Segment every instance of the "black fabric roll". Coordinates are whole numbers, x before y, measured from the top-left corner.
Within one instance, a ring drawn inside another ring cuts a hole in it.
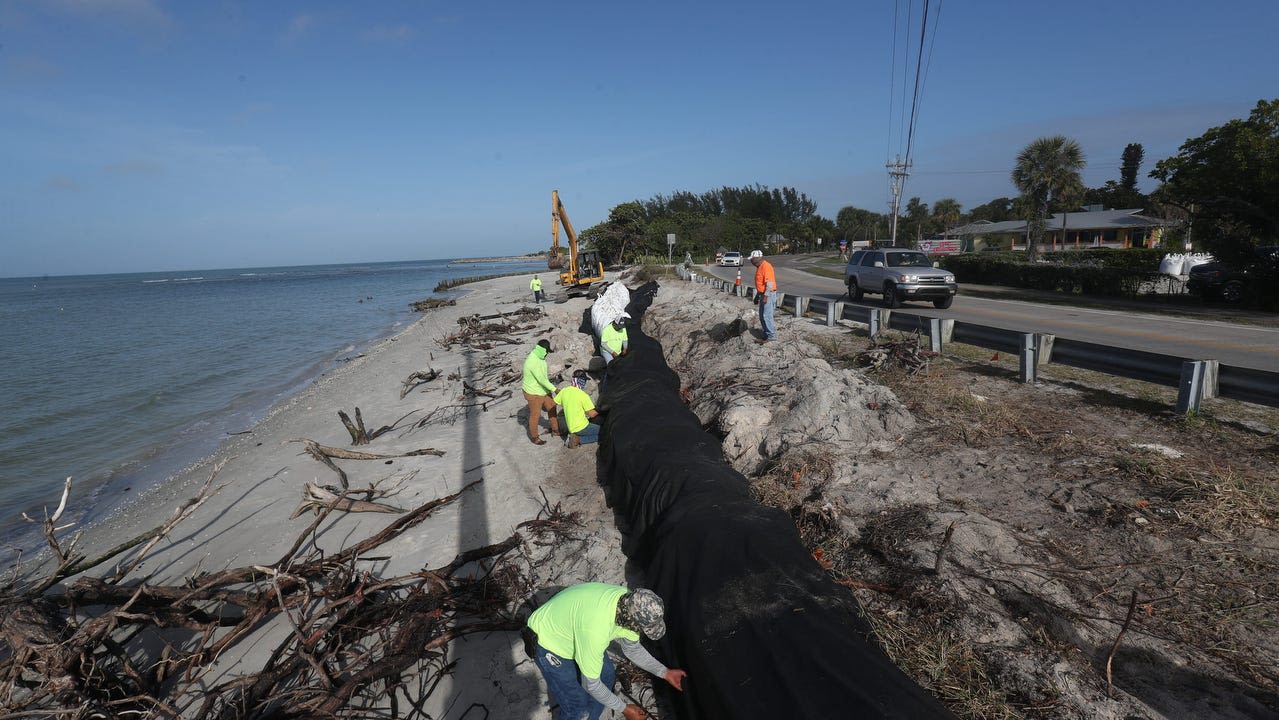
[[[666,603],[668,634],[657,644],[659,657],[688,672],[684,693],[669,693],[682,719],[726,720],[756,718],[953,718],[931,694],[903,674],[878,647],[852,593],[835,583],[806,550],[789,515],[757,504],[750,496],[748,480],[725,461],[718,439],[705,431],[679,395],[679,379],[666,363],[660,344],[643,332],[644,316],[659,288],[652,282],[631,293],[630,352],[608,365],[598,405],[605,416],[599,456],[599,476],[610,504],[622,518],[626,553],[645,570],[647,583]]]

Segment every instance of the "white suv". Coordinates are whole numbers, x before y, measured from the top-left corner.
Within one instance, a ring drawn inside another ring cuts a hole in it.
[[[720,257],[719,264],[722,266],[742,266],[742,256],[740,252],[733,251],[731,252],[726,252]]]
[[[952,273],[939,267],[922,252],[901,248],[882,248],[854,252],[845,270],[845,280],[850,300],[860,301],[865,293],[882,294],[884,307],[898,308],[903,301],[920,300],[931,300],[935,307],[941,309],[949,308],[957,291],[957,284]]]

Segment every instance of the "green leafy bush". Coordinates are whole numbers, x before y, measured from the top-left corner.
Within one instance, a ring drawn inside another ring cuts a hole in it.
[[[1027,263],[1023,253],[1006,252],[962,254],[946,256],[941,261],[942,266],[954,272],[959,283],[987,284],[1047,290],[1072,294],[1125,297],[1135,297],[1142,285],[1158,279],[1158,265],[1163,256],[1163,251],[1142,249],[1120,250],[1097,249],[1045,253],[1041,262]]]

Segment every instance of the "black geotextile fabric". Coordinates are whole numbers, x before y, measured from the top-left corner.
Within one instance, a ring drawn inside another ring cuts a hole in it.
[[[792,521],[784,512],[759,505],[750,496],[747,479],[726,463],[718,440],[706,432],[679,396],[679,379],[666,363],[660,344],[642,332],[643,316],[658,289],[654,282],[631,293],[628,354],[608,366],[599,404],[606,417],[599,455],[599,473],[611,505],[625,519],[626,553],[644,569],[648,584],[665,600],[668,633],[658,644],[660,658],[689,672],[684,693],[669,693],[683,720],[730,720],[752,718],[954,718],[935,698],[896,668],[870,637],[870,630],[849,591],[835,584],[803,546]]]

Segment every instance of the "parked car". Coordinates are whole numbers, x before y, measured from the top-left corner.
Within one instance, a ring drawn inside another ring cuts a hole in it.
[[[735,251],[729,251],[731,252],[726,252],[719,258],[719,265],[724,266],[742,266],[742,253]]]
[[[930,300],[936,308],[943,309],[950,307],[958,287],[952,272],[940,268],[920,251],[901,248],[882,248],[855,251],[845,269],[845,282],[850,300],[861,300],[864,293],[880,294],[883,298],[883,305],[890,308],[898,307],[905,301]]]
[[[1269,246],[1259,246],[1256,250],[1258,262],[1242,265],[1237,265],[1221,261],[1214,261],[1195,265],[1189,271],[1187,285],[1189,291],[1206,299],[1218,298],[1227,303],[1240,303],[1253,288],[1253,282],[1264,282],[1263,278],[1274,278],[1279,276],[1279,244]]]

